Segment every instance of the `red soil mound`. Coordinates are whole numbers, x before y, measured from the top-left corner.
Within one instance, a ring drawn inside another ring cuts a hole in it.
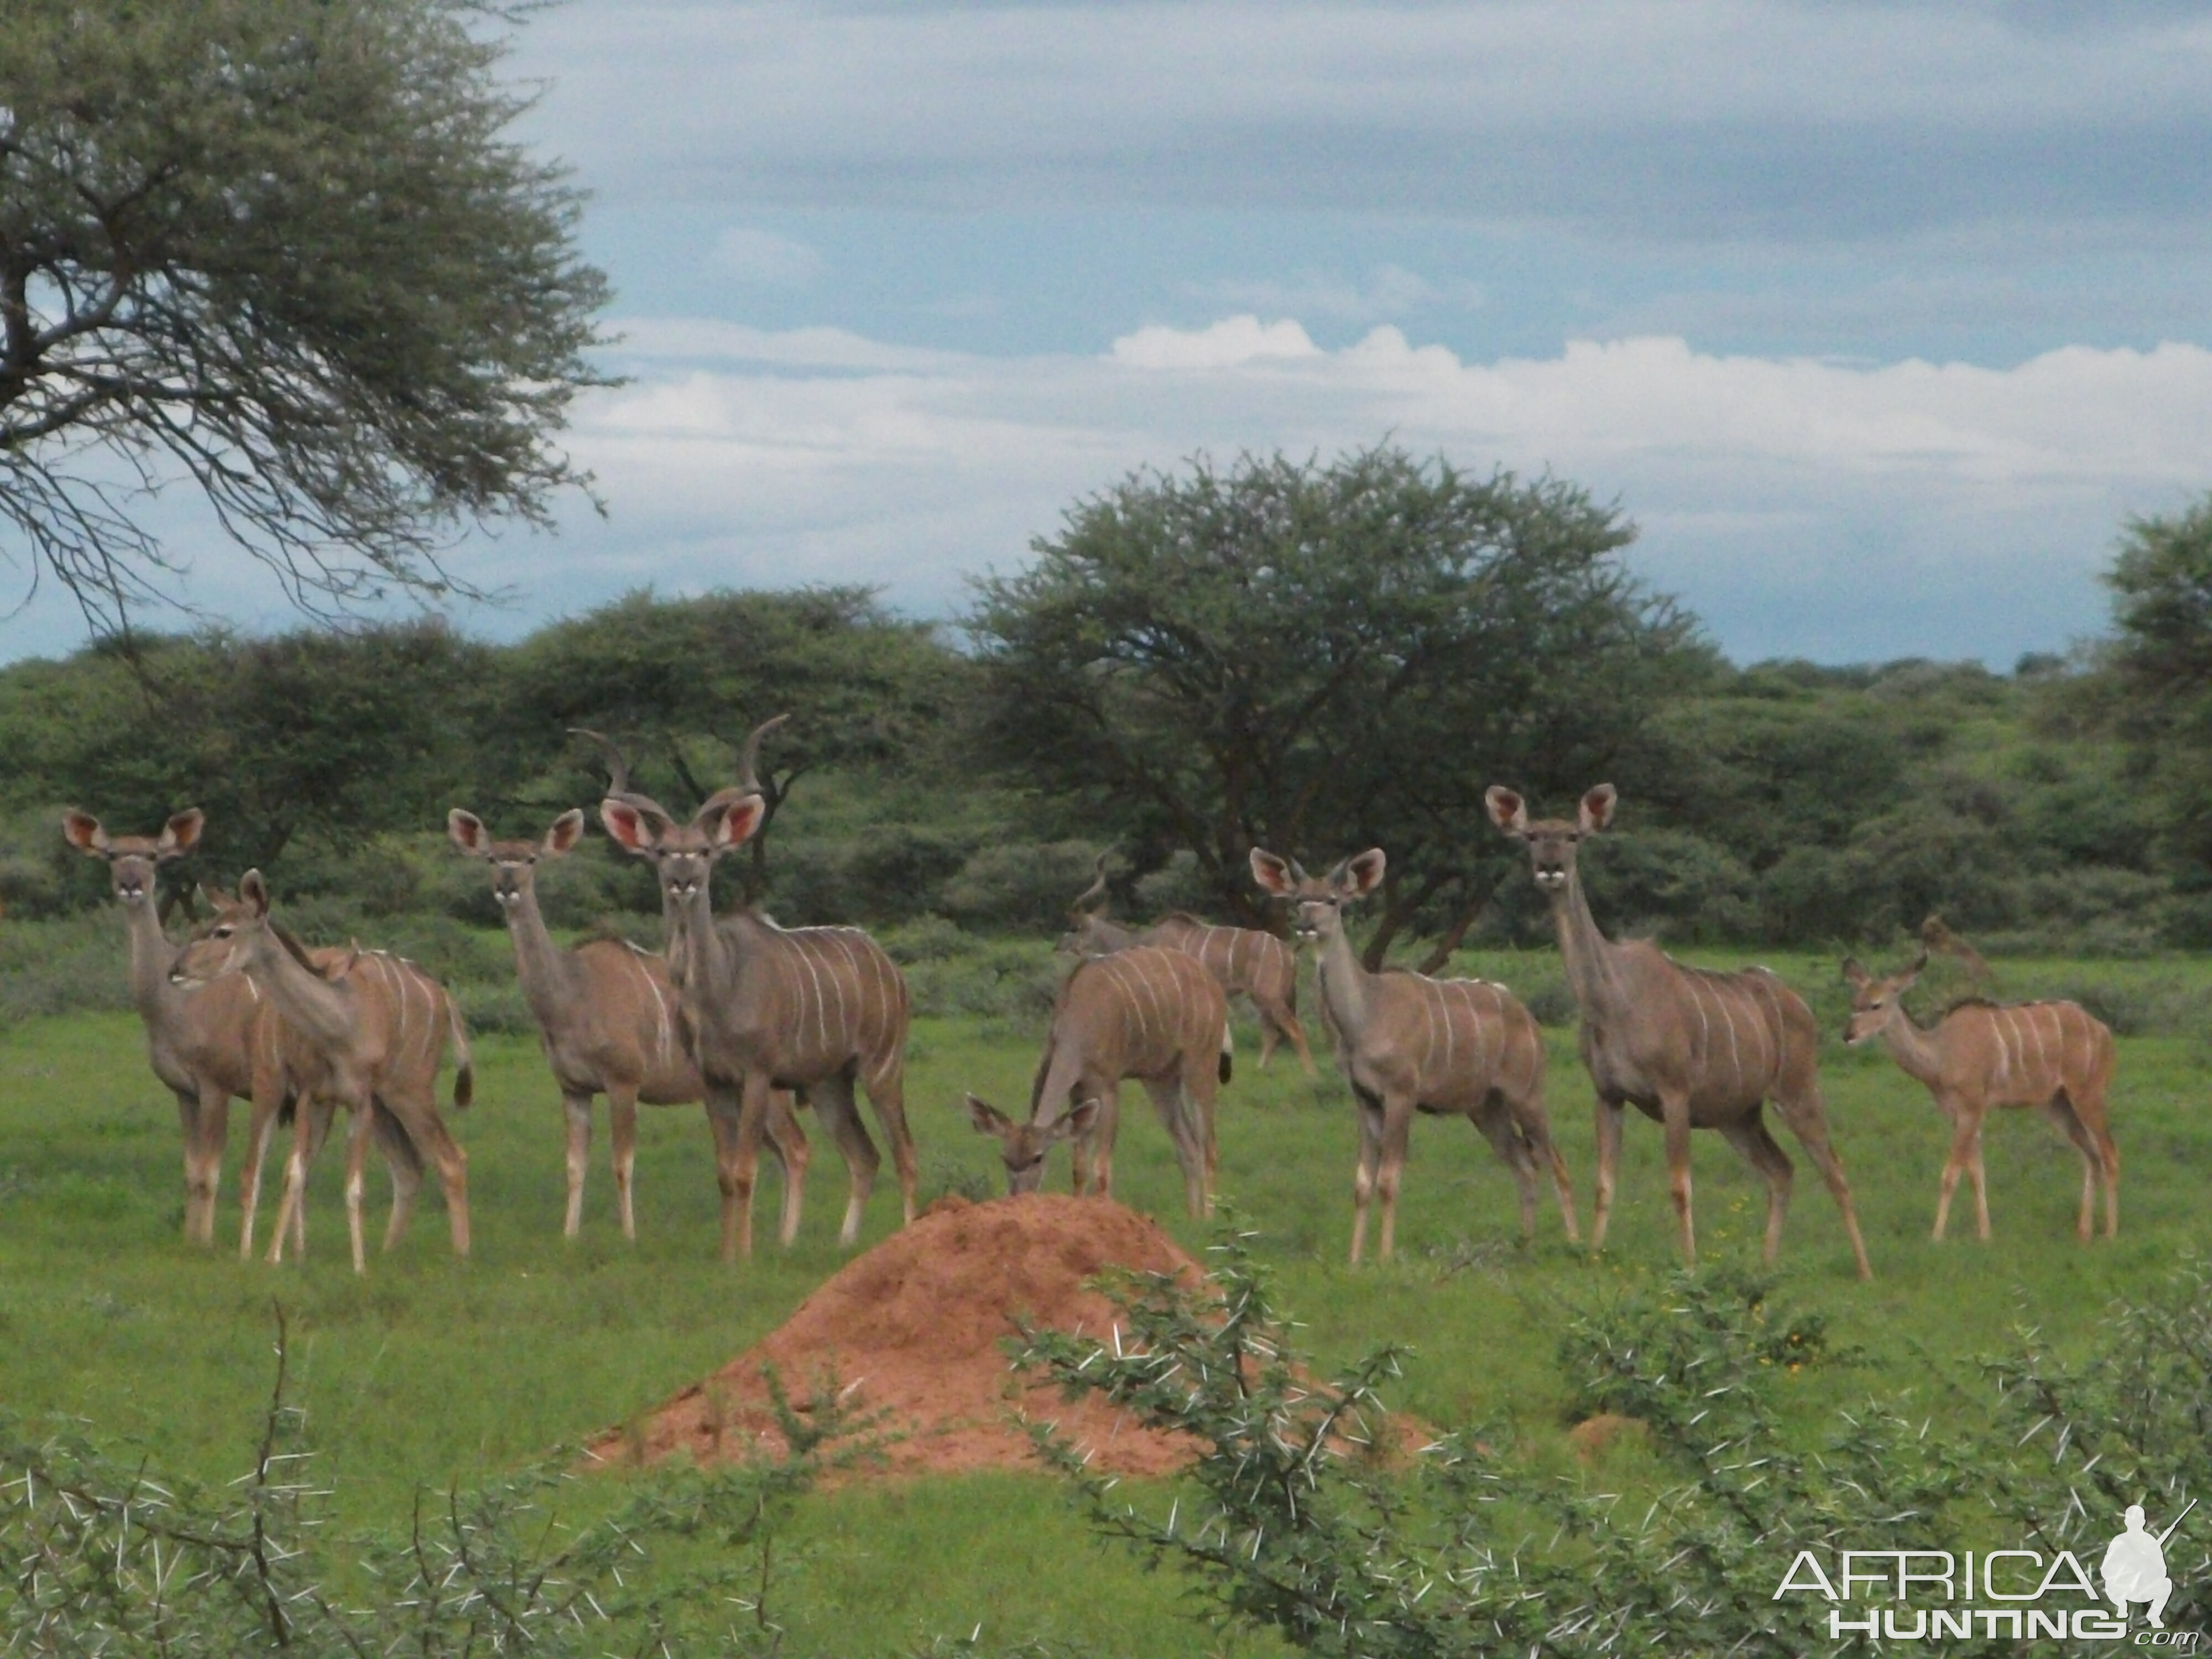
[[[1093,1450],[1093,1467],[1137,1476],[1170,1474],[1190,1462],[1195,1443],[1145,1429],[1093,1395],[1067,1402],[1051,1387],[1024,1386],[998,1344],[1016,1333],[1015,1319],[1066,1331],[1105,1334],[1116,1319],[1112,1304],[1084,1283],[1110,1267],[1176,1274],[1194,1286],[1200,1270],[1152,1221],[1109,1200],[1039,1194],[975,1204],[949,1197],[830,1278],[780,1328],[709,1378],[678,1394],[637,1429],[609,1433],[591,1449],[609,1461],[656,1460],[682,1449],[700,1463],[781,1446],[761,1368],[772,1364],[789,1396],[802,1399],[828,1373],[852,1392],[851,1404],[886,1413],[885,1428],[905,1435],[885,1450],[890,1470],[920,1473],[1034,1465],[1034,1452],[1014,1413],[1057,1422],[1065,1437]]]

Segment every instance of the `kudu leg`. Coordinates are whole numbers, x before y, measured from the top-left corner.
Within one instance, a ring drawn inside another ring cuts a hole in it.
[[[1379,1164],[1376,1176],[1376,1189],[1382,1207],[1377,1260],[1387,1263],[1394,1255],[1395,1213],[1402,1173],[1408,1152],[1411,1126],[1417,1109],[1412,1099],[1388,1099],[1385,1103],[1381,1133]]]
[[[1522,1247],[1532,1245],[1535,1235],[1538,1198],[1537,1156],[1524,1139],[1522,1127],[1503,1103],[1492,1097],[1471,1115],[1473,1122],[1516,1180]]]
[[[2083,1180],[2075,1230],[2079,1240],[2086,1244],[2093,1240],[2096,1193],[2103,1165],[2100,1148],[2063,1093],[2046,1103],[2045,1112],[2060,1127],[2082,1158]]]
[[[1369,1208],[1375,1189],[1383,1131],[1383,1105],[1381,1098],[1353,1085],[1358,1136],[1358,1152],[1354,1181],[1354,1218],[1349,1260],[1356,1267],[1363,1258]]]
[[[635,1091],[608,1094],[612,1177],[616,1190],[620,1225],[625,1240],[634,1243],[636,1236],[634,1207],[634,1170],[636,1147],[638,1114]]]
[[[1723,1135],[1761,1178],[1767,1189],[1767,1212],[1762,1258],[1769,1267],[1777,1261],[1794,1183],[1794,1165],[1786,1152],[1774,1139],[1759,1115],[1755,1112],[1749,1119],[1723,1127]]]
[[[580,1236],[591,1132],[592,1096],[564,1093],[562,1102],[565,1125],[565,1166],[567,1196],[563,1228],[564,1238],[573,1240]]]
[[[1540,1170],[1549,1171],[1567,1240],[1572,1245],[1580,1243],[1580,1231],[1569,1171],[1552,1135],[1544,1102],[1540,1072],[1534,1085],[1526,1096],[1514,1104],[1513,1115],[1522,1138]]]
[[[766,1135],[781,1169],[783,1187],[778,1243],[787,1248],[793,1243],[801,1225],[806,1173],[811,1164],[811,1146],[787,1091],[774,1092]]]
[[[199,1091],[187,1207],[187,1221],[192,1242],[212,1247],[222,1161],[227,1146],[229,1094],[210,1085]]]
[[[1203,1218],[1208,1206],[1206,1151],[1203,1132],[1196,1120],[1196,1109],[1181,1078],[1144,1080],[1145,1087],[1170,1138],[1183,1181],[1187,1212],[1194,1218]]]
[[[1102,1103],[1091,1139],[1088,1193],[1103,1197],[1111,1198],[1115,1148],[1118,1135],[1121,1087],[1118,1082],[1096,1092]],[[1069,1104],[1086,1097],[1079,1084]]]
[[[841,1247],[849,1249],[856,1243],[866,1206],[880,1166],[880,1154],[860,1117],[850,1075],[836,1074],[809,1087],[809,1096],[820,1121],[830,1133],[848,1166],[849,1198],[838,1237]]]
[[[353,1268],[357,1276],[366,1275],[365,1243],[362,1215],[367,1152],[373,1123],[374,1106],[359,1104],[350,1109],[343,1194],[348,1222]]]
[[[295,1254],[303,1258],[305,1252],[303,1217],[305,1182],[316,1139],[313,1124],[318,1112],[327,1109],[303,1097],[295,1108],[293,1144],[285,1161],[284,1184],[267,1259],[271,1265],[282,1263],[287,1243],[296,1237]]]
[[[1676,1214],[1680,1251],[1685,1267],[1694,1267],[1697,1262],[1689,1104],[1686,1097],[1671,1101],[1662,1099],[1662,1108],[1670,1198]]]
[[[866,1085],[870,1102],[890,1149],[901,1192],[903,1224],[911,1224],[915,1218],[919,1175],[918,1156],[903,1109],[903,1071],[896,1067]]]
[[[740,1091],[726,1085],[709,1084],[704,1106],[714,1144],[717,1179],[722,1198],[720,1258],[726,1262],[736,1260],[738,1237],[736,1202],[738,1146],[742,1127],[743,1109]]]
[[[184,1237],[188,1243],[197,1242],[200,1158],[200,1103],[196,1092],[187,1090],[174,1091],[179,1121],[185,1191]]]
[[[388,1254],[404,1233],[413,1213],[422,1180],[422,1164],[420,1154],[401,1121],[379,1102],[372,1106],[371,1116],[377,1145],[385,1158],[392,1188],[392,1202],[381,1250]]]
[[[1595,1132],[1596,1162],[1594,1194],[1594,1211],[1590,1245],[1593,1253],[1603,1250],[1616,1188],[1623,1128],[1623,1103],[1598,1097],[1595,1104]]]
[[[276,1127],[278,1113],[273,1109],[264,1111],[257,1101],[246,1151],[246,1160],[240,1174],[240,1198],[241,1212],[239,1253],[241,1261],[252,1260],[258,1201],[265,1160]]]
[[[1980,1116],[1960,1103],[1947,1103],[1944,1109],[1953,1127],[1953,1141],[1940,1178],[1939,1198],[1931,1237],[1933,1242],[1942,1242],[1946,1234],[1948,1213],[1960,1177],[1979,1162]]]
[[[393,1104],[396,1127],[411,1144],[418,1171],[424,1161],[437,1169],[447,1210],[451,1245],[455,1255],[465,1258],[471,1253],[471,1232],[466,1181],[467,1154],[452,1138],[436,1109],[434,1097]]]
[[[1871,1279],[1872,1275],[1850,1190],[1839,1156],[1834,1151],[1828,1138],[1824,1105],[1816,1090],[1799,1097],[1778,1098],[1776,1103],[1789,1127],[1821,1175],[1838,1209],[1854,1257],[1856,1273],[1861,1279]]]

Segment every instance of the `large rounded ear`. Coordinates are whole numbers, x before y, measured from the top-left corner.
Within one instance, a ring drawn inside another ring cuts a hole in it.
[[[718,792],[702,805],[693,822],[694,827],[705,831],[711,848],[720,853],[740,845],[757,832],[767,814],[767,802],[761,794],[732,787]]]
[[[971,1092],[965,1095],[965,1103],[972,1126],[976,1133],[1005,1138],[1014,1127],[1010,1120],[996,1109]]]
[[[1047,1138],[1048,1145],[1085,1135],[1091,1132],[1103,1108],[1101,1100],[1094,1096],[1077,1104],[1052,1124]]]
[[[263,874],[256,868],[248,870],[239,880],[239,899],[257,919],[266,916],[270,907],[270,895]]]
[[[1347,860],[1340,867],[1337,884],[1346,897],[1362,897],[1372,892],[1382,882],[1387,861],[1383,850],[1376,847]]]
[[[1279,856],[1255,846],[1249,853],[1249,863],[1254,880],[1263,890],[1278,896],[1290,896],[1296,890],[1291,865]]]
[[[485,825],[473,814],[463,809],[455,808],[449,811],[447,823],[449,838],[464,854],[481,857],[487,850],[490,838]]]
[[[1485,793],[1485,803],[1488,814],[1498,828],[1506,835],[1517,836],[1525,833],[1528,820],[1526,801],[1516,792],[1502,786],[1492,786]]]
[[[585,815],[581,810],[571,808],[557,817],[549,830],[542,844],[542,851],[545,855],[556,857],[567,854],[580,841],[586,828]]]
[[[631,801],[611,797],[601,802],[599,810],[602,824],[611,839],[626,850],[641,856],[653,856],[659,837],[671,825]]]
[[[1925,967],[1929,959],[1928,952],[1923,949],[1900,977],[1897,988],[1901,992],[1915,982]]]
[[[109,845],[108,836],[96,818],[78,810],[71,809],[64,814],[63,825],[65,839],[79,851],[91,856],[106,856]]]
[[[198,845],[204,826],[204,815],[199,809],[191,808],[173,815],[164,826],[156,845],[156,861],[179,858],[189,854]]]
[[[1597,833],[1607,828],[1613,817],[1617,802],[1617,791],[1608,783],[1597,785],[1584,793],[1579,805],[1579,823],[1582,832],[1586,835]]]
[[[1856,990],[1863,989],[1869,981],[1869,976],[1856,958],[1846,958],[1841,965],[1841,975],[1844,980]]]

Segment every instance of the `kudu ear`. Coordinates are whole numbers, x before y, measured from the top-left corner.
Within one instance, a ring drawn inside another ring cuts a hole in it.
[[[719,791],[702,805],[694,820],[694,827],[705,831],[711,848],[717,853],[739,846],[757,832],[767,814],[767,802],[761,794],[733,787]]]
[[[1080,1103],[1054,1122],[1047,1136],[1048,1145],[1089,1134],[1103,1109],[1102,1102],[1094,1096]]]
[[[198,808],[190,808],[173,815],[167,820],[157,842],[155,856],[158,862],[187,855],[198,845],[204,826],[204,814]]]
[[[611,797],[601,802],[599,810],[602,824],[610,838],[627,851],[641,856],[652,856],[660,836],[672,825],[630,801]]]
[[[1516,792],[1502,786],[1492,786],[1485,793],[1485,802],[1488,815],[1498,828],[1507,836],[1520,836],[1525,833],[1528,820],[1527,805],[1523,798]]]
[[[270,907],[270,897],[264,878],[258,868],[249,869],[239,880],[239,898],[256,919],[266,917]]]
[[[1841,966],[1841,977],[1856,990],[1862,989],[1869,982],[1869,976],[1862,965],[1854,958],[1845,958]]]
[[[545,855],[558,857],[568,854],[581,839],[586,827],[585,815],[581,810],[571,808],[556,819],[544,837],[541,849]]]
[[[1581,800],[1578,812],[1580,829],[1584,835],[1595,834],[1606,830],[1612,821],[1617,803],[1617,793],[1612,784],[1599,784],[1584,793]]]
[[[481,856],[487,848],[489,840],[489,832],[483,822],[473,814],[463,809],[455,808],[449,811],[447,823],[448,836],[461,852],[472,856]]]
[[[109,837],[98,820],[88,814],[72,809],[64,813],[63,826],[65,839],[73,847],[88,856],[105,856],[109,848]]]
[[[1900,992],[1915,982],[1924,969],[1929,959],[1929,953],[1923,949],[1918,954],[1914,961],[1900,975],[1898,988]]]
[[[971,1092],[965,1095],[965,1103],[971,1125],[976,1133],[992,1135],[1003,1139],[1012,1132],[1013,1126],[1009,1119],[995,1108]]]
[[[1352,898],[1364,897],[1382,884],[1387,864],[1386,854],[1376,847],[1347,860],[1339,869],[1336,884],[1345,896]]]
[[[1277,896],[1289,896],[1294,892],[1296,884],[1291,873],[1291,866],[1282,858],[1255,846],[1249,853],[1249,863],[1254,880],[1264,890]]]

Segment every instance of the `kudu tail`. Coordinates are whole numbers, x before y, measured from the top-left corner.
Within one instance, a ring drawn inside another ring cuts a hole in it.
[[[1220,1083],[1225,1085],[1231,1082],[1232,1078],[1234,1050],[1232,1031],[1225,1019],[1222,1030],[1221,1043],[1218,1064],[1218,1077]]]
[[[455,1109],[466,1109],[473,1102],[473,1066],[467,1030],[458,1000],[447,995],[447,1018],[449,1032],[453,1046],[457,1068],[453,1098]]]

